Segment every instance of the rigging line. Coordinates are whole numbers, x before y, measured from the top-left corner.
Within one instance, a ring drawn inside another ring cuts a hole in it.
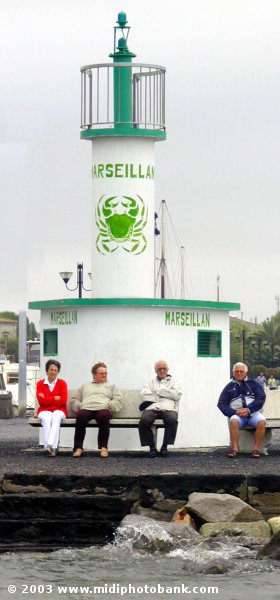
[[[191,274],[190,268],[185,246],[181,246],[182,249],[183,247],[183,271],[185,275],[185,279],[187,290],[188,297],[192,297],[191,296],[195,297],[195,292]],[[188,286],[188,281],[190,285],[190,287],[188,287]]]
[[[156,283],[156,290],[158,287],[158,282],[162,280],[160,280],[160,274],[164,279],[165,283],[165,287],[164,294],[172,297],[172,287],[170,279],[168,270],[167,268],[169,264],[169,253],[171,257],[172,256],[170,236],[168,225],[166,218],[164,221],[164,210],[165,202],[161,202],[161,214],[162,234],[161,243],[159,248],[160,252],[158,252],[161,256],[158,271]],[[174,285],[174,275],[172,269],[173,283]]]
[[[182,260],[182,245],[180,245],[180,241],[171,217],[165,200],[161,200],[158,212],[158,218],[161,219],[163,237],[156,241],[155,250],[156,255],[156,260],[159,260],[159,264],[156,275],[155,289],[157,293],[160,276],[161,273],[164,276],[166,284],[166,291],[170,286],[170,292],[172,295],[172,287],[171,283],[173,282],[174,291],[173,296],[178,298],[185,294],[185,286],[187,290],[188,295],[187,270],[186,265],[188,266],[187,260]],[[180,254],[180,258],[174,258],[174,253],[176,251]],[[172,282],[169,274],[168,267],[171,271],[172,277]],[[190,275],[191,288],[193,286]],[[168,218],[164,219],[165,214]],[[157,258],[159,255],[162,258]],[[163,253],[163,247],[165,252]]]
[[[158,253],[160,257],[159,260],[159,264],[158,271],[156,279],[156,287],[159,280],[160,280],[160,295],[165,294],[165,283],[167,274],[166,257],[166,222],[164,209],[165,203],[163,199],[160,204],[159,216],[161,225],[160,224],[161,230],[161,239],[159,240],[159,244]]]
[[[194,288],[193,284],[190,270],[189,266],[185,247],[183,247],[183,251],[182,255],[183,259],[183,267],[185,275],[185,279],[187,291],[187,297],[191,297],[192,294],[194,298],[195,296]],[[188,282],[190,283],[190,288],[188,283]]]
[[[166,210],[169,218],[173,233],[173,234],[179,248],[182,245],[180,241],[179,237],[175,229],[175,227],[172,220],[167,206],[166,205]]]
[[[181,297],[183,294],[188,298],[189,296],[189,292],[187,280],[186,269],[185,253],[185,249],[182,245],[181,250],[181,260],[180,264],[181,268]]]
[[[165,281],[167,285],[166,284],[167,292],[169,289],[169,297],[173,298],[172,289],[170,281],[168,272],[166,270],[166,277]]]
[[[179,237],[177,236],[177,250],[179,255],[174,262],[174,279],[175,293],[175,297],[180,298],[184,298],[189,297],[189,292],[188,288],[187,281],[186,267],[182,250],[186,251],[183,246],[178,246]],[[173,238],[176,233],[173,225],[172,229],[173,233]],[[172,227],[172,222],[170,218],[170,223]],[[186,294],[186,289],[187,291],[187,297]]]
[[[219,289],[220,301],[224,301],[225,299],[225,297],[223,285],[222,286],[220,282],[219,285]]]
[[[187,284],[189,278],[191,286],[191,288],[194,296],[194,288],[192,280],[191,275],[189,264],[186,254],[186,247],[184,246],[183,245],[184,249],[186,266],[187,266],[185,273],[186,284]],[[173,232],[174,237],[177,243],[178,247],[182,248],[182,244],[180,244],[180,242],[179,237],[176,231],[167,206],[166,205],[166,209],[170,222]],[[188,272],[188,276],[187,278],[187,274]]]
[[[172,277],[172,280],[175,287],[174,265],[173,267],[175,261],[174,260],[172,257],[172,247],[170,233],[168,228],[166,226],[165,230],[166,238],[166,259],[168,262],[169,263]]]
[[[173,232],[175,240],[176,240],[179,247],[179,248],[184,247],[185,253],[186,256],[186,244],[183,245],[181,244],[180,239],[177,233],[174,225],[169,212],[168,209],[167,205],[166,208],[171,225]],[[188,262],[187,258],[185,255],[186,260],[187,265],[188,263]],[[189,266],[188,264],[188,269],[190,275],[190,271]]]
[[[176,298],[179,297],[179,291],[178,293],[179,286],[180,270],[178,267],[180,266],[178,264],[177,267],[176,273],[175,288],[175,296]]]
[[[159,278],[161,270],[160,259],[156,258],[158,259],[155,259],[159,261],[159,265],[156,276],[156,280],[155,285],[156,291],[157,291],[159,280]]]

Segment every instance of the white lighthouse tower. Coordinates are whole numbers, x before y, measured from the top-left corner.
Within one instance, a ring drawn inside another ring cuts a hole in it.
[[[52,356],[62,362],[61,374],[71,388],[76,388],[89,379],[92,365],[102,359],[108,366],[109,380],[120,388],[140,390],[147,379],[154,375],[154,363],[159,359],[167,361],[171,372],[181,381],[183,391],[179,412],[179,425],[176,440],[176,447],[206,447],[226,445],[228,441],[228,430],[226,421],[216,407],[218,394],[229,378],[229,311],[240,309],[239,303],[154,297],[154,224],[155,202],[155,142],[166,139],[165,116],[165,70],[162,66],[136,63],[132,60],[135,56],[128,48],[129,29],[125,13],[120,12],[115,29],[114,46],[110,63],[88,65],[81,68],[81,138],[92,142],[92,178],[93,200],[92,223],[92,297],[34,301],[29,303],[29,308],[41,309],[41,362],[43,376],[45,362]],[[137,430],[112,430],[110,438],[110,449],[140,448]],[[86,434],[86,447],[96,447],[96,432]],[[72,446],[73,434],[67,445]]]
[[[93,297],[151,298],[154,294],[154,222],[155,200],[155,141],[166,139],[165,126],[165,70],[162,66],[132,63],[134,55],[128,48],[129,29],[125,13],[120,11],[114,33],[114,51],[110,56],[114,61],[110,63],[89,65],[81,68],[82,78],[82,129],[81,138],[91,140],[92,144],[93,216],[92,263]]]

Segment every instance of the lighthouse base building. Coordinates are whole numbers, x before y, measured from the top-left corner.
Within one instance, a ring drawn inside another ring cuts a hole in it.
[[[217,401],[220,392],[229,379],[229,311],[239,310],[239,304],[188,300],[106,298],[102,299],[68,299],[31,302],[28,307],[41,310],[41,354],[42,378],[44,374],[44,366],[49,357],[62,361],[62,375],[70,389],[75,389],[91,379],[91,367],[95,362],[104,361],[108,367],[108,380],[122,389],[140,390],[146,381],[154,376],[154,365],[157,360],[166,360],[170,371],[182,383],[182,394],[179,411],[179,425],[174,448],[207,448],[228,445],[228,428],[226,420],[217,408]],[[140,449],[140,444],[137,429],[117,429],[110,432],[109,449]],[[61,429],[60,444],[67,447],[73,447],[73,430]],[[97,448],[97,429],[87,429],[85,448]],[[158,435],[160,444],[162,431]]]

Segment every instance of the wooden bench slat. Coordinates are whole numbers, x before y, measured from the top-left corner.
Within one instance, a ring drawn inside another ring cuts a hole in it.
[[[139,418],[135,419],[135,418],[114,418],[110,420],[110,426],[115,427],[138,427],[139,423]],[[68,418],[66,419],[62,419],[60,426],[63,427],[75,427],[76,422],[76,418]],[[29,424],[34,427],[41,427],[41,422],[38,418],[30,417],[29,420]],[[164,427],[164,422],[160,419],[156,419],[152,425],[159,427]],[[87,423],[87,427],[98,427],[97,422],[93,419]]]

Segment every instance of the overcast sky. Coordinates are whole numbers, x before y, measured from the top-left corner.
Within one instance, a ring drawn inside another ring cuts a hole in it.
[[[166,198],[179,238],[186,249],[190,278],[188,285],[191,299],[216,300],[216,276],[220,275],[220,300],[241,303],[244,319],[265,319],[275,313],[275,295],[280,294],[279,261],[279,233],[280,85],[279,68],[280,46],[280,0],[125,0],[0,0],[1,55],[0,134],[1,225],[1,289],[0,310],[25,310],[29,300],[62,298],[68,295],[58,274],[60,270],[75,270],[77,261],[84,261],[85,271],[90,271],[91,211],[91,143],[80,139],[80,66],[92,63],[108,62],[108,54],[113,50],[113,29],[119,10],[126,11],[130,27],[129,48],[137,54],[136,61],[163,65],[167,67],[166,100],[167,141],[156,144],[156,205]],[[29,316],[36,319],[36,313],[30,311]]]

